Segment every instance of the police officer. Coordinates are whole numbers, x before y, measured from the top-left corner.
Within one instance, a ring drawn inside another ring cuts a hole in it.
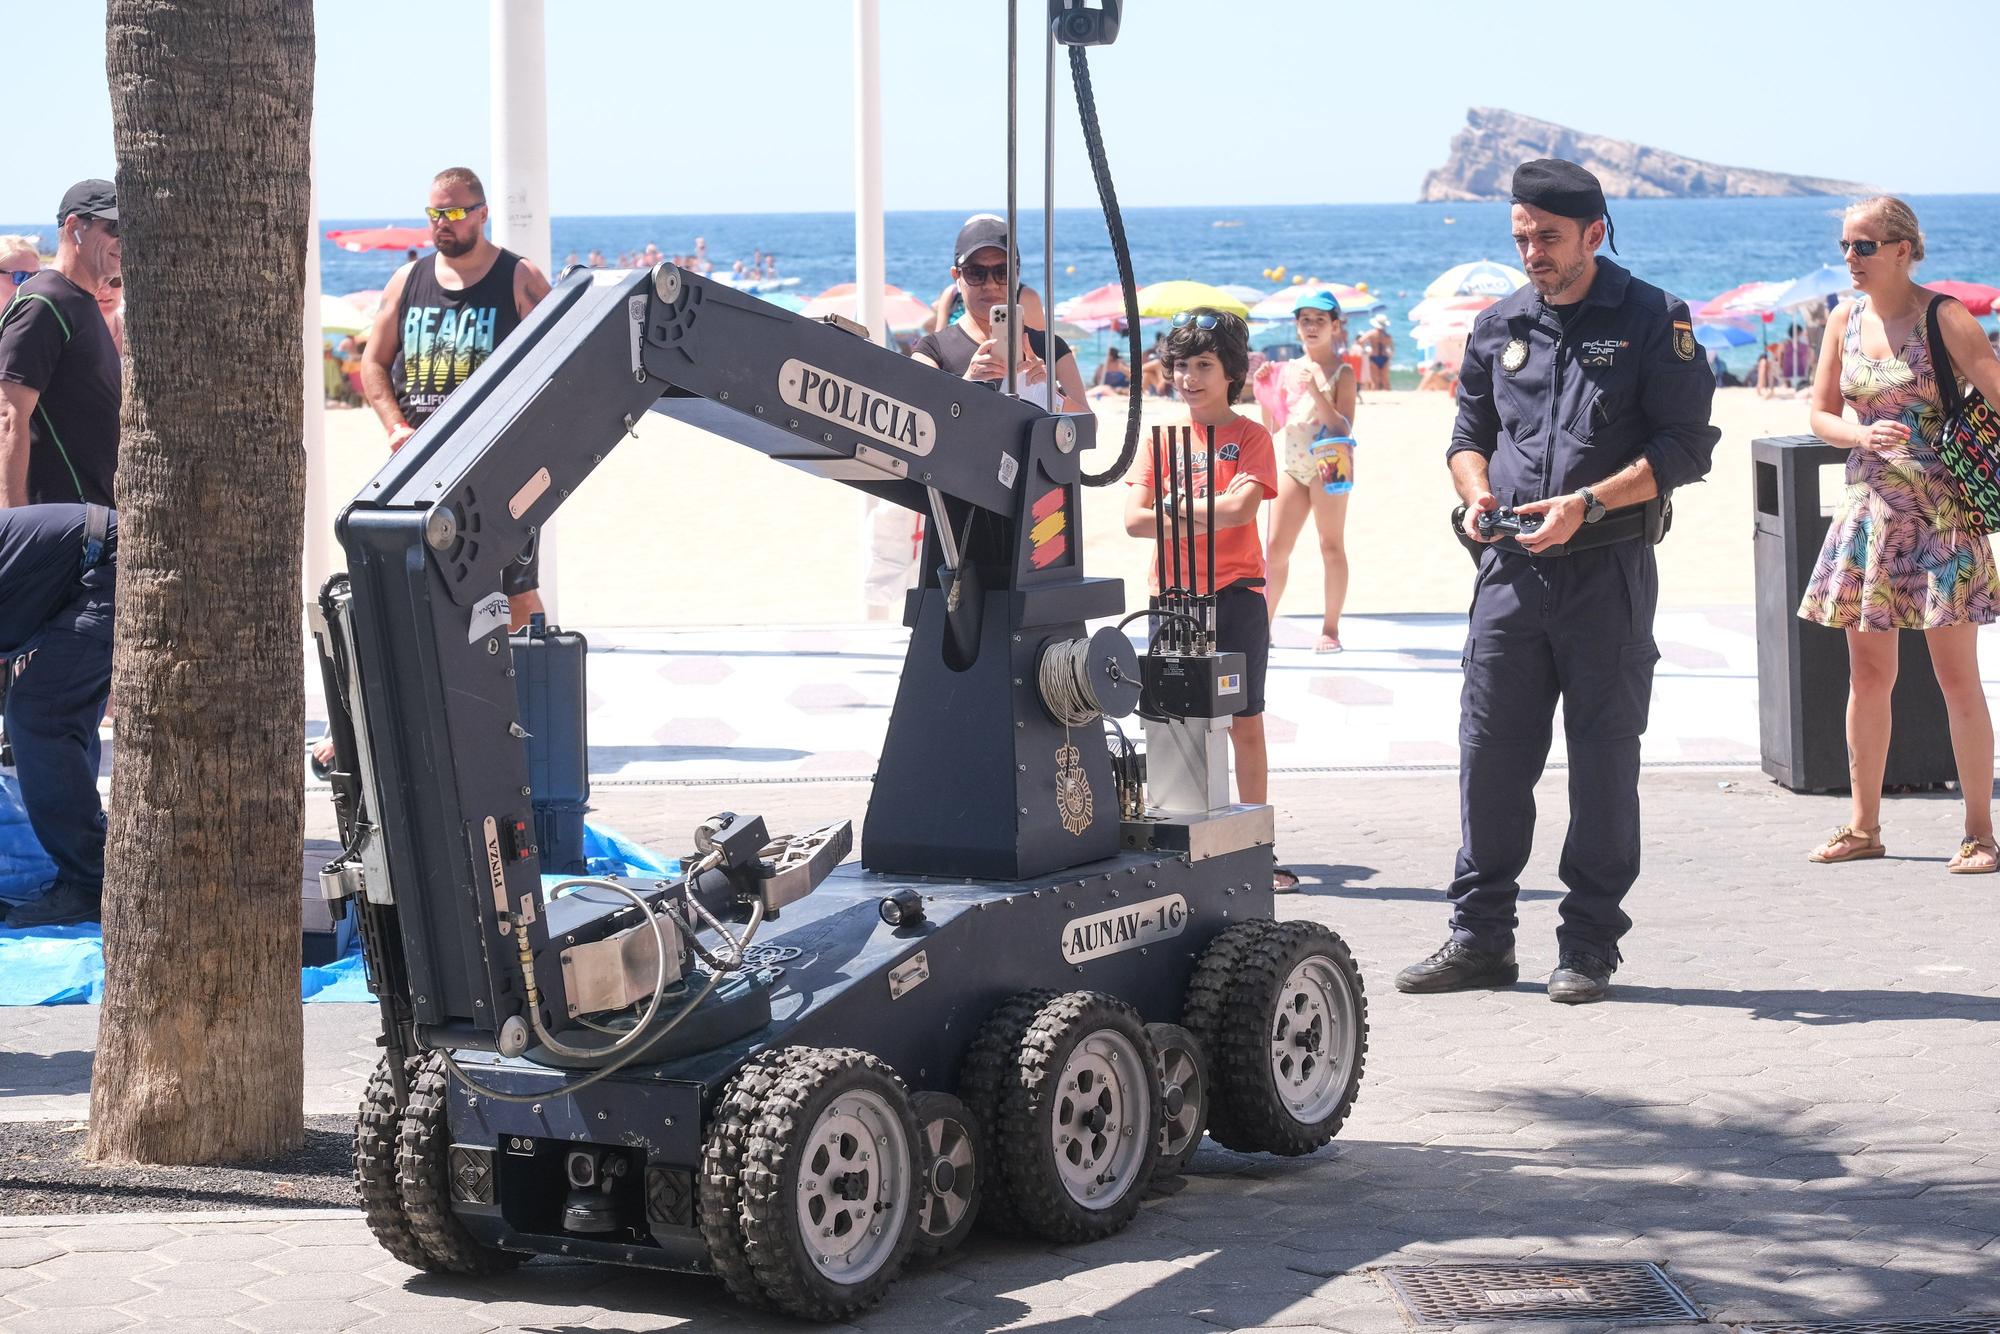
[[[96,786],[99,752],[98,727],[109,695],[117,529],[115,512],[94,504],[40,504],[0,510],[0,660],[13,675],[5,706],[6,729],[13,745],[22,800],[36,837],[55,865],[56,876],[33,900],[1,907],[0,924],[8,928],[73,924],[100,918],[106,821]]]
[[[1470,539],[1494,544],[1478,519],[1507,505],[1536,527],[1481,553],[1465,649],[1461,728],[1461,845],[1450,890],[1452,936],[1438,952],[1398,974],[1400,991],[1435,992],[1512,985],[1519,976],[1513,945],[1518,878],[1531,852],[1535,785],[1544,769],[1556,701],[1563,700],[1569,763],[1571,819],[1558,870],[1566,887],[1549,998],[1575,1004],[1603,999],[1620,956],[1616,944],[1632,924],[1619,905],[1640,871],[1639,758],[1657,652],[1653,636],[1658,577],[1642,505],[1706,475],[1719,432],[1708,423],[1714,382],[1696,344],[1687,305],[1595,253],[1611,227],[1599,180],[1574,162],[1547,159],[1523,163],[1513,176],[1511,226],[1530,283],[1479,315],[1463,357],[1457,418],[1447,456]]]

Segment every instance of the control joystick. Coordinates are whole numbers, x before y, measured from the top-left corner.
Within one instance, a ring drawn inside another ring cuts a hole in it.
[[[1503,506],[1496,510],[1482,513],[1475,522],[1482,536],[1489,537],[1535,533],[1542,525],[1544,515],[1539,512],[1522,514],[1510,506]]]

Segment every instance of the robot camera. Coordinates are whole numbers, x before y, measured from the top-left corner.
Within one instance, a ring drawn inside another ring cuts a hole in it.
[[[1100,0],[1100,7],[1089,7],[1081,0],[1050,0],[1051,28],[1058,43],[1070,46],[1097,46],[1113,44],[1118,33],[1122,0]]]

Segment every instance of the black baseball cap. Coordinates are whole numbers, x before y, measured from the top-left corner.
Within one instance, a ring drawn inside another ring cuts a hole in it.
[[[954,266],[962,266],[971,255],[984,248],[996,248],[1006,251],[1010,250],[1009,235],[1005,220],[994,214],[978,214],[968,219],[960,229],[954,247]]]
[[[1610,222],[1602,186],[1597,176],[1577,163],[1561,159],[1539,159],[1521,163],[1514,172],[1511,187],[1511,202],[1537,208],[1560,217],[1583,220],[1606,219],[1608,239]],[[1615,240],[1610,247],[1616,254]]]
[[[113,183],[109,181],[94,178],[80,181],[71,187],[63,196],[56,220],[58,225],[75,216],[117,221],[119,217]]]

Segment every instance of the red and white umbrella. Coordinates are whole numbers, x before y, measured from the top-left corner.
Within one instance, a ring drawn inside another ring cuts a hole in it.
[[[898,286],[884,284],[883,317],[890,330],[904,331],[921,327],[931,318],[933,312],[930,306]],[[836,284],[807,301],[800,313],[809,318],[822,318],[828,315],[836,315],[852,320],[859,320],[856,283]]]
[[[1112,283],[1058,303],[1056,313],[1058,318],[1082,324],[1093,321],[1108,321],[1122,318],[1125,313],[1123,293],[1120,284]]]
[[[1408,317],[1414,324],[1470,325],[1478,313],[1497,303],[1498,298],[1490,296],[1463,296],[1443,298],[1425,298],[1410,310]]]
[[[1967,282],[1947,280],[1926,284],[1928,290],[1955,298],[1965,305],[1968,311],[1975,316],[1982,316],[1994,313],[1996,302],[2000,302],[2000,288]]]
[[[357,253],[372,250],[403,250],[428,248],[432,243],[432,234],[427,228],[387,226],[375,228],[338,230],[325,233],[326,239],[343,249]]]
[[[1776,309],[1778,300],[1792,284],[1786,281],[1756,281],[1739,285],[1713,298],[1692,313],[1695,319],[1712,321],[1768,314]]]

